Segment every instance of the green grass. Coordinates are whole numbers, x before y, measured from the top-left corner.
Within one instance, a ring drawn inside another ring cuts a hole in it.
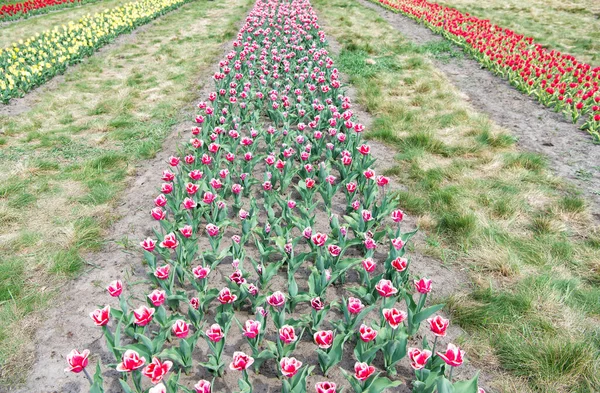
[[[115,220],[115,203],[141,160],[154,158],[174,126],[189,119],[182,109],[192,106],[198,92],[198,80],[222,53],[222,42],[235,36],[237,24],[251,5],[251,0],[227,0],[219,6],[212,2],[198,0],[156,20],[132,39],[93,56],[68,72],[63,80],[50,90],[31,93],[29,110],[19,116],[0,115],[0,127],[3,131],[0,153],[0,166],[5,169],[0,176],[0,316],[0,385],[9,387],[22,381],[30,358],[22,355],[30,345],[37,314],[65,281],[82,273],[87,265],[83,255],[102,249],[108,226]],[[67,15],[76,19],[84,7],[67,10],[4,26],[1,41],[36,32],[35,24],[45,25],[54,23]],[[110,7],[112,0],[106,0],[93,7]]]
[[[600,344],[596,326],[599,315],[598,296],[600,289],[600,241],[585,202],[572,188],[550,174],[547,159],[539,154],[516,150],[514,136],[474,110],[454,87],[434,70],[430,57],[446,59],[460,55],[447,43],[416,44],[407,41],[375,11],[353,1],[337,0],[315,0],[314,4],[323,19],[327,34],[342,44],[338,65],[357,89],[357,102],[372,114],[373,122],[365,137],[384,142],[396,148],[396,165],[386,171],[407,189],[395,193],[401,208],[415,217],[425,237],[415,245],[417,251],[438,258],[445,264],[463,270],[468,267],[472,283],[456,289],[463,292],[447,301],[454,322],[468,333],[462,339],[468,358],[487,375],[492,387],[501,392],[600,392],[600,379],[598,375]],[[364,58],[383,58],[396,62],[393,68],[385,60],[376,70]]]

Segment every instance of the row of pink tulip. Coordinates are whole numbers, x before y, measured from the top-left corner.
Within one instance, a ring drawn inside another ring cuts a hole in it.
[[[253,392],[252,369],[257,374],[265,363],[274,362],[283,378],[271,380],[286,393],[303,393],[318,364],[323,380],[315,384],[316,392],[340,393],[345,379],[355,393],[379,393],[402,383],[394,377],[406,356],[415,372],[413,392],[477,393],[477,375],[466,381],[453,381],[452,369],[463,364],[464,351],[448,342],[446,351],[435,351],[446,335],[449,321],[437,314],[444,305],[426,305],[432,281],[409,274],[410,260],[405,257],[407,243],[415,232],[401,233],[402,211],[396,208],[388,177],[374,173],[371,147],[361,139],[365,127],[357,121],[326,46],[326,40],[308,0],[258,0],[214,77],[216,89],[199,107],[190,139],[179,156],[170,157],[151,215],[159,225],[154,236],[141,241],[151,287],[146,305],[135,305],[135,295],[124,291],[121,280],[109,284],[108,291],[119,303],[92,311],[91,318],[103,330],[108,350],[117,362],[107,366],[121,372],[120,384],[125,392],[210,392],[227,371],[239,373],[239,392]],[[70,369],[75,372],[86,371],[89,352],[70,354]],[[238,348],[226,362],[225,344],[238,334],[245,338],[245,348]],[[213,381],[202,379],[193,386],[181,376],[192,371],[212,374]],[[432,347],[425,336],[416,348],[415,336],[425,321],[434,336]],[[95,376],[88,376],[95,392],[102,392],[102,369],[98,364]],[[344,354],[354,356],[354,368],[348,372],[344,367]],[[335,380],[330,373],[338,368],[345,378]],[[237,323],[238,333],[230,328]]]

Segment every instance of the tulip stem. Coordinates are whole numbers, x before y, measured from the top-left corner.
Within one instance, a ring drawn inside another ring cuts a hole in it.
[[[454,368],[455,367],[451,367],[450,369],[449,376],[449,380],[451,384],[452,382],[452,376]]]
[[[88,380],[91,386],[92,384],[93,386],[93,381],[89,374],[85,368],[83,368],[83,370],[84,374]]]

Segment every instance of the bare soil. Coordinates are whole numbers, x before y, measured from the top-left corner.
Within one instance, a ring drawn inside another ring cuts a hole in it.
[[[497,124],[511,131],[518,140],[517,144],[522,150],[535,152],[546,156],[549,162],[549,167],[555,174],[574,186],[571,191],[576,193],[580,192],[586,197],[596,221],[600,221],[600,145],[593,143],[591,136],[564,118],[562,114],[554,112],[530,97],[518,91],[505,80],[485,69],[474,59],[465,54],[465,58],[451,58],[446,61],[433,60],[435,65],[457,89],[464,93],[473,107],[486,114]],[[391,12],[366,0],[356,0],[365,6],[375,10],[405,37],[418,45],[433,41],[445,40],[426,27],[405,16]]]

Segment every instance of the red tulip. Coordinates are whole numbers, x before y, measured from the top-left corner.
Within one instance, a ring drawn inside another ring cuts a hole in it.
[[[333,343],[333,331],[328,330],[330,331],[317,331],[314,335],[314,340],[317,345],[322,349],[327,349],[331,347]]]
[[[348,311],[352,314],[359,314],[364,308],[364,306],[362,302],[358,299],[353,297],[349,297],[347,303]]]
[[[211,393],[211,384],[209,381],[205,380],[199,380],[194,387],[196,393]]]
[[[187,337],[189,333],[189,325],[184,321],[180,319],[176,320],[172,326],[172,333],[177,337],[182,339]]]
[[[320,247],[324,246],[328,238],[327,234],[317,233],[313,235],[312,235],[311,239],[313,243],[314,244],[319,247]]]
[[[196,208],[197,204],[194,200],[188,197],[186,197],[182,203],[183,207],[188,210]]]
[[[146,359],[142,357],[135,351],[130,349],[123,354],[121,363],[117,365],[116,370],[122,372],[130,372],[134,370],[142,367],[145,363]]]
[[[358,150],[360,154],[365,155],[371,154],[370,153],[370,147],[367,145],[364,144],[360,146],[356,149]]]
[[[383,309],[383,313],[384,317],[392,329],[396,329],[407,317],[407,314],[403,311],[393,308],[391,309]]]
[[[189,225],[185,225],[185,226],[179,229],[180,233],[186,238],[190,238],[192,235],[193,234],[193,230],[191,226]]]
[[[380,175],[376,177],[376,181],[378,186],[382,187],[386,186],[389,182],[389,178],[388,178],[384,176]]]
[[[446,335],[446,331],[449,324],[449,320],[445,319],[440,316],[435,316],[437,317],[427,319],[428,323],[430,324],[430,328],[434,335],[440,337],[445,337]]]
[[[162,266],[155,269],[154,276],[161,280],[165,280],[168,279],[170,271],[170,265],[166,265]]]
[[[373,218],[371,211],[367,210],[363,210],[362,213],[362,215],[363,221],[368,222],[374,219]]]
[[[165,236],[163,240],[159,245],[163,248],[173,249],[177,248],[178,245],[178,241],[175,234],[174,233],[170,233],[166,235]]]
[[[153,316],[155,311],[155,309],[151,309],[145,306],[141,306],[133,311],[134,315],[134,323],[139,326],[145,326],[152,321]]]
[[[123,289],[121,280],[115,280],[108,285],[107,290],[112,297],[119,297],[121,294]]]
[[[158,384],[162,380],[165,375],[171,368],[173,364],[171,361],[167,360],[162,362],[156,357],[154,357],[151,362],[143,369],[142,374],[151,379],[152,384]]]
[[[155,246],[156,242],[150,238],[147,238],[140,243],[141,247],[145,250],[149,252],[152,252],[155,248]]]
[[[369,273],[373,272],[376,268],[377,265],[376,262],[374,262],[372,258],[367,258],[362,261],[362,265],[365,271]]]
[[[437,352],[437,354],[444,362],[453,367],[459,367],[463,362],[464,351],[463,351],[458,347],[453,344],[449,343],[446,352],[444,353]]]
[[[430,292],[431,290],[431,280],[424,278],[423,278],[419,280],[414,280],[414,284],[417,291],[422,294],[426,294]]]
[[[256,337],[260,334],[261,323],[259,321],[253,320],[247,320],[244,325],[243,330],[244,337],[245,336],[249,338],[252,339]]]
[[[276,291],[271,295],[267,296],[266,300],[268,304],[272,306],[273,307],[278,308],[282,307],[285,303],[285,296],[282,292],[278,291]]]
[[[101,309],[97,309],[92,312],[89,314],[92,319],[97,326],[104,326],[108,324],[110,316],[110,306],[108,305]]]
[[[160,307],[164,302],[165,301],[166,291],[156,289],[148,295],[148,297],[153,305],[156,307]]]
[[[282,342],[286,344],[290,344],[296,341],[298,338],[295,333],[295,331],[293,327],[289,325],[283,325],[279,330],[279,337]]]
[[[193,170],[187,175],[193,180],[200,180],[203,176],[203,172],[199,170]]]
[[[401,272],[405,271],[407,267],[408,262],[407,259],[400,257],[398,257],[391,262],[391,265],[396,271]]]
[[[311,306],[315,311],[319,311],[324,309],[324,305],[320,298],[316,297],[312,299],[311,300]]]
[[[370,327],[364,324],[363,323],[359,329],[359,331],[360,337],[363,342],[369,342],[373,340],[377,337],[378,332]]]
[[[246,369],[252,365],[254,361],[254,359],[243,352],[236,351],[233,355],[233,359],[229,366],[231,370],[241,371]]]
[[[171,193],[173,189],[173,185],[170,183],[163,183],[161,187],[161,192],[164,194],[169,194]]]
[[[376,284],[375,288],[381,297],[390,297],[398,293],[398,289],[394,287],[391,281],[386,279],[382,279]]]
[[[213,342],[215,343],[220,341],[220,340],[224,338],[224,333],[220,325],[215,323],[216,324],[211,325],[208,330],[205,331],[206,336]]]
[[[374,366],[370,366],[366,363],[364,363],[356,362],[354,367],[355,373],[354,377],[360,381],[364,381],[368,379],[375,371],[375,367]]]
[[[159,207],[155,207],[155,208],[151,210],[151,214],[155,220],[164,220],[166,217],[166,212]]]
[[[75,373],[80,373],[83,369],[87,367],[88,363],[88,357],[90,352],[87,348],[80,353],[78,350],[74,349],[67,355],[67,362],[69,366],[65,371],[69,371]]]
[[[315,387],[316,393],[336,393],[336,384],[333,382],[326,381],[324,382],[320,382],[316,383]]]
[[[160,383],[156,385],[148,390],[148,393],[167,393],[166,386],[162,383]]]
[[[210,267],[196,266],[198,267],[193,268],[192,272],[195,278],[198,279],[205,279],[211,271]]]
[[[217,299],[221,304],[230,304],[234,302],[237,298],[237,295],[232,294],[229,288],[225,287],[220,291],[218,296]]]
[[[329,254],[333,257],[338,257],[340,254],[342,250],[341,247],[338,246],[333,244],[329,244],[331,245],[328,245],[328,250]]]
[[[180,158],[172,156],[169,159],[169,164],[174,167],[178,166],[180,162]]]
[[[209,236],[213,237],[218,235],[219,233],[219,227],[213,224],[207,224],[206,229]]]
[[[397,250],[399,250],[403,248],[405,244],[403,240],[400,238],[396,238],[391,240],[393,247]]]
[[[293,377],[298,371],[301,367],[303,363],[294,358],[285,357],[281,359],[280,364],[281,371],[283,375],[289,378]]]
[[[408,355],[411,362],[411,367],[416,370],[420,370],[420,369],[424,368],[432,354],[432,352],[428,350],[421,350],[417,348],[408,348]]]

